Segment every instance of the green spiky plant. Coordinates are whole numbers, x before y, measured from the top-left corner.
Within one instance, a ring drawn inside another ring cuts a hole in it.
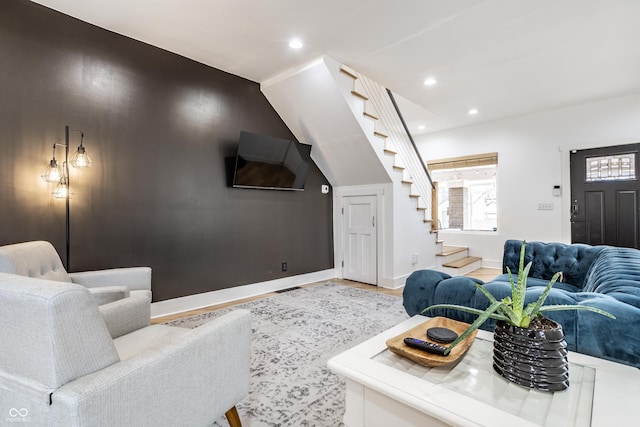
[[[515,281],[508,266],[507,270],[511,286],[512,295],[504,298],[499,301],[479,284],[475,283],[476,288],[484,294],[491,303],[485,311],[469,307],[449,304],[439,304],[428,307],[422,311],[422,314],[436,308],[455,309],[474,314],[479,316],[461,335],[448,346],[444,356],[448,355],[455,346],[462,341],[481,325],[490,318],[503,321],[517,327],[528,328],[532,320],[537,317],[541,317],[543,312],[585,309],[615,319],[613,315],[597,308],[583,305],[554,305],[542,306],[556,281],[562,277],[562,272],[556,272],[536,302],[525,305],[526,282],[532,262],[524,266],[525,250],[526,241],[523,241],[520,255],[518,275]]]

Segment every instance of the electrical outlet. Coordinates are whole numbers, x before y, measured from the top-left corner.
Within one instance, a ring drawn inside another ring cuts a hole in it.
[[[281,266],[281,270],[282,272],[286,272],[288,269],[288,267],[287,262],[283,262]]]
[[[418,264],[418,255],[419,254],[416,253],[412,254],[411,259],[412,265],[414,265]]]

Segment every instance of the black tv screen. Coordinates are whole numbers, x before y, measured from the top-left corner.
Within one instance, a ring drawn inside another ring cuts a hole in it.
[[[310,161],[310,153],[311,147],[294,141],[242,131],[240,136],[233,180],[233,187],[240,188],[249,188],[303,191]]]

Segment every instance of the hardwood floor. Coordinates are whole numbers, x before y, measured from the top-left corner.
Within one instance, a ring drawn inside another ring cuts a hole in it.
[[[486,283],[492,280],[503,272],[499,269],[489,268],[480,268],[473,271],[466,275],[467,276],[479,279]]]
[[[278,294],[275,292],[268,293],[227,303],[206,307],[199,309],[175,314],[152,319],[152,324],[157,324],[195,315],[214,310],[232,306]],[[403,288],[393,289],[387,289],[364,283],[342,279],[331,279],[331,282],[361,289],[369,291],[398,296],[402,296]],[[501,273],[499,269],[485,268],[480,268],[466,275],[486,282],[491,280]],[[308,287],[320,285],[328,281],[322,281],[304,285],[300,287]]]

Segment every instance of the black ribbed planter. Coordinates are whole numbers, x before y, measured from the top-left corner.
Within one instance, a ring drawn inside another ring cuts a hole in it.
[[[544,391],[560,391],[569,387],[569,374],[566,343],[561,325],[547,318],[542,317],[532,320],[529,328],[522,328],[511,325],[503,321],[498,321],[494,333],[494,351],[493,366],[495,371],[508,380],[526,387]]]

